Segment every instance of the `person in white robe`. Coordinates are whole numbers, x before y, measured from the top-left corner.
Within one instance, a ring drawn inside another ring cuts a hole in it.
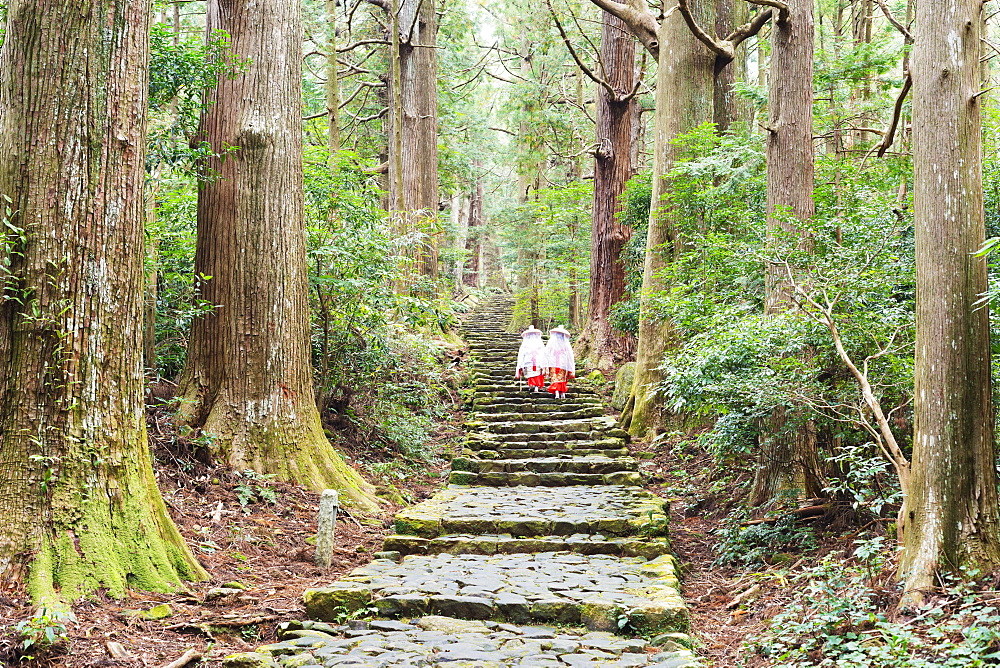
[[[537,392],[544,387],[545,379],[545,344],[542,338],[542,332],[532,325],[522,333],[522,342],[519,348],[515,378],[526,380],[528,386],[533,392]]]
[[[568,381],[575,378],[575,358],[570,342],[570,333],[561,326],[550,330],[549,337],[546,347],[545,365],[548,369],[549,383],[548,391],[558,398],[565,398],[568,387]]]

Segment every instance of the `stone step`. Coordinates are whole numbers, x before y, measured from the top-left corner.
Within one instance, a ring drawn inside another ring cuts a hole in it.
[[[628,441],[619,432],[626,434],[623,430],[614,429],[610,430],[571,432],[548,432],[524,434],[499,434],[483,431],[473,432],[469,434],[467,442],[489,444],[491,450],[493,445],[497,445],[501,447],[505,444],[530,443],[568,443],[585,441],[603,443],[610,439],[616,439],[622,444]]]
[[[655,642],[639,638],[628,639],[609,632],[539,626],[524,626],[488,621],[472,621],[440,616],[425,616],[406,623],[393,620],[351,620],[345,627],[307,620],[294,620],[278,624],[277,642],[260,647],[257,652],[233,654],[222,660],[223,668],[254,666],[261,668],[312,666],[331,668],[410,668],[530,668],[601,665],[642,668],[647,666],[669,668],[698,665],[690,649],[691,639],[683,633],[672,633]]]
[[[504,487],[509,486],[533,486],[556,487],[582,485],[628,485],[639,486],[643,483],[641,474],[634,471],[620,471],[602,474],[590,473],[564,473],[560,472],[544,473],[522,472],[511,473],[495,472],[479,474],[461,471],[452,471],[449,475],[449,483],[455,485]]]
[[[514,410],[518,410],[526,406],[536,408],[536,411],[551,408],[579,409],[584,408],[603,408],[603,404],[595,400],[583,399],[574,399],[556,400],[549,392],[545,398],[539,392],[536,398],[509,398],[485,402],[473,401],[472,408],[477,412],[486,413],[510,412]]]
[[[521,398],[531,396],[543,396],[543,392],[535,393],[530,393],[523,389],[511,388],[498,388],[491,386],[487,389],[477,386],[473,395],[474,400],[482,399],[509,398]],[[554,401],[571,401],[581,398],[589,400],[593,400],[597,396],[593,391],[577,389],[570,387],[567,393],[567,397],[563,399],[555,399],[550,393],[546,392]]]
[[[563,420],[571,420],[604,416],[604,410],[598,407],[579,408],[575,410],[558,410],[559,406],[545,406],[550,410],[539,411],[533,407],[526,407],[525,411],[499,413],[477,412],[476,420],[486,422],[534,421]]]
[[[531,448],[506,448],[502,450],[475,450],[467,448],[463,450],[462,455],[464,456],[482,459],[516,459],[556,457],[589,456],[608,457],[612,458],[629,456],[628,448],[606,449],[601,449],[580,447],[572,450],[545,449]]]
[[[650,635],[688,630],[688,611],[680,596],[676,562],[669,554],[647,562],[644,558],[545,552],[534,554],[406,556],[399,563],[383,558],[356,569],[329,587],[307,590],[303,597],[308,617],[331,622],[374,606],[380,616],[391,618],[410,618],[427,614],[515,623],[551,623]]]
[[[469,472],[478,474],[497,473],[572,473],[603,474],[624,471],[638,471],[638,461],[630,457],[613,458],[594,456],[578,456],[564,457],[501,459],[473,458],[459,456],[452,459],[451,466],[453,472]]]
[[[553,449],[565,452],[574,452],[580,449],[594,448],[601,449],[621,449],[625,444],[624,439],[611,437],[598,439],[588,438],[576,440],[566,439],[531,440],[518,440],[512,437],[516,435],[499,436],[492,434],[476,434],[468,436],[464,446],[473,449],[497,450],[516,449]],[[532,436],[551,436],[549,435],[541,434]]]
[[[597,534],[616,537],[633,536],[666,536],[668,528],[667,503],[662,499],[640,488],[621,486],[572,486],[559,488],[525,487],[490,488],[450,488],[439,491],[429,499],[399,512],[395,518],[394,529],[396,533],[431,538],[449,534],[508,534],[518,538],[558,535]]]
[[[451,534],[428,538],[410,535],[393,534],[385,538],[383,549],[388,552],[396,552],[403,556],[414,554],[424,555],[439,554],[470,554],[483,555],[552,552],[570,552],[589,555],[600,554],[651,559],[670,553],[669,539],[662,537],[633,536],[627,537],[609,537],[599,534],[575,534],[568,536],[515,537],[509,534]]]
[[[496,434],[517,434],[583,432],[605,431],[613,428],[614,419],[596,418],[560,420],[532,421],[518,420],[499,422],[470,421],[464,424],[467,430],[479,430]]]

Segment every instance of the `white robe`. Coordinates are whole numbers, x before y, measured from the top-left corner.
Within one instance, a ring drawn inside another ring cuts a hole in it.
[[[518,353],[516,378],[530,378],[542,374],[545,367],[544,361],[545,357],[545,346],[540,331],[522,333],[523,340]]]

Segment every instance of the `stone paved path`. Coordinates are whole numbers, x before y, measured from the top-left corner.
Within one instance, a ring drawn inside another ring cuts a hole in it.
[[[312,621],[284,623],[279,630],[280,642],[225,659],[230,668],[281,666],[285,668],[356,666],[363,668],[442,666],[453,668],[517,668],[612,666],[694,667],[698,663],[687,649],[688,613],[680,595],[675,562],[667,538],[667,510],[663,500],[641,489],[637,463],[624,447],[629,435],[617,428],[594,393],[572,382],[568,398],[558,400],[547,393],[529,393],[512,378],[520,336],[506,333],[511,305],[508,298],[496,297],[470,316],[463,330],[472,352],[475,388],[472,419],[466,424],[468,436],[462,456],[454,458],[448,488],[397,515],[394,530],[375,560],[324,588],[306,591],[303,602]]]

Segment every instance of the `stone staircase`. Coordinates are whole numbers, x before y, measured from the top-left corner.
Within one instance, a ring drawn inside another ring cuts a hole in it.
[[[411,667],[444,664],[453,668],[628,666],[698,666],[687,646],[688,611],[680,596],[676,561],[669,551],[666,502],[641,488],[637,464],[625,447],[628,437],[605,412],[599,397],[581,382],[571,382],[567,398],[557,400],[548,392],[532,393],[512,378],[521,337],[506,333],[512,303],[502,295],[485,303],[468,318],[462,331],[472,350],[474,393],[463,453],[453,459],[448,486],[430,499],[400,512],[377,559],[328,586],[306,591],[303,601],[311,621],[285,623],[280,629],[281,642],[260,648],[255,655],[290,668],[309,666]],[[239,668],[249,655],[233,655],[227,665]]]

